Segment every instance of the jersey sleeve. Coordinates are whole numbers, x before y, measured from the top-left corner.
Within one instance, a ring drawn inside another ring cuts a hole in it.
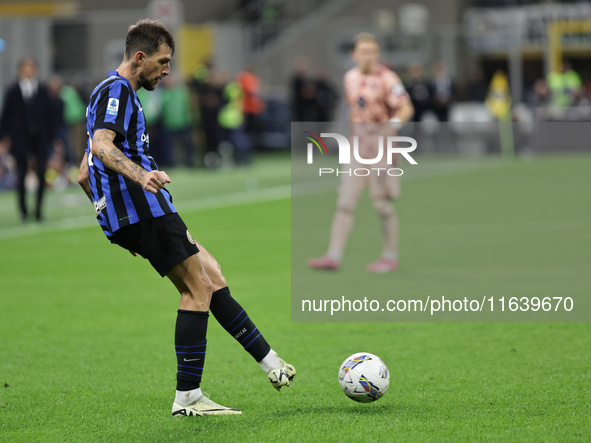
[[[127,135],[129,126],[129,114],[131,114],[132,106],[129,102],[130,98],[129,90],[126,85],[119,81],[115,81],[102,91],[95,106],[95,118],[94,125],[92,129],[93,134],[98,129],[109,129],[115,132],[124,139]]]
[[[392,114],[400,107],[410,101],[410,98],[403,84],[398,75],[393,72],[389,72],[386,77],[385,86],[386,90],[387,104]]]

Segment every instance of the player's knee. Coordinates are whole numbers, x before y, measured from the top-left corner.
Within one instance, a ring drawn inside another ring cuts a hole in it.
[[[381,217],[389,217],[393,215],[393,209],[391,201],[386,199],[380,198],[378,199],[374,199],[373,201],[373,205],[374,209],[378,212]]]
[[[207,274],[203,274],[202,277],[202,284],[199,292],[202,292],[205,298],[209,300],[211,299],[211,295],[213,291],[213,283],[211,279]]]
[[[215,273],[215,275],[211,276],[211,278],[213,285],[213,291],[223,288],[227,286],[227,283],[225,278],[221,271],[221,268],[218,264],[218,272]]]
[[[216,274],[218,274],[223,277],[222,274],[222,269],[220,264],[214,259],[213,267],[215,271]]]
[[[351,199],[339,199],[337,203],[337,211],[339,211],[347,214],[351,214],[355,211],[356,205],[355,201]]]
[[[222,288],[227,286],[227,283],[225,278],[221,272],[220,270],[219,280],[218,278],[217,285],[218,287]]]
[[[213,283],[214,288],[221,288],[227,286],[225,278],[222,272],[222,268],[220,264],[212,256],[206,267],[207,273]]]
[[[187,289],[181,291],[181,298],[187,299],[188,305],[192,307],[193,310],[204,311],[208,310],[211,300],[213,288],[213,284],[211,280],[206,274],[201,274],[199,283],[186,288]]]

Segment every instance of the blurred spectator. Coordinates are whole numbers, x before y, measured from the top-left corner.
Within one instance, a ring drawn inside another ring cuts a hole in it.
[[[243,20],[247,23],[260,21],[261,17],[264,0],[239,0],[239,8],[240,8]]]
[[[572,69],[572,66],[568,60],[563,60],[559,71],[550,72],[547,77],[547,83],[551,93],[551,104],[555,106],[564,108],[570,106],[573,102],[575,96],[581,88],[582,84],[580,75]]]
[[[583,83],[582,88],[583,92],[585,96],[590,97],[591,97],[591,79],[588,79]]]
[[[442,62],[438,62],[435,67],[435,69],[432,89],[433,97],[433,109],[437,117],[440,122],[445,122],[449,121],[449,111],[453,98],[453,84],[451,79],[448,74],[446,66]]]
[[[64,103],[64,120],[68,133],[69,144],[68,155],[69,155],[68,162],[77,166],[83,155],[86,138],[86,105],[82,99],[77,89],[68,84],[62,84],[60,91],[60,96]],[[84,143],[78,143],[80,132],[84,133]],[[77,144],[81,146],[76,146]]]
[[[173,74],[165,77],[161,92],[162,112],[162,143],[164,148],[169,152],[174,152],[174,148],[178,143],[182,146],[184,153],[183,165],[189,167],[194,167],[194,163],[195,149],[192,137],[191,122],[191,113],[190,92],[184,83],[180,81],[176,75]]]
[[[263,7],[261,12],[262,30],[261,39],[260,43],[263,45],[276,36],[279,29],[279,23],[282,13],[282,4],[276,0],[263,0]]]
[[[245,89],[238,81],[234,80],[231,81],[227,73],[223,72],[221,75],[221,81],[226,83],[222,93],[225,103],[219,114],[219,121],[224,141],[231,144],[237,165],[245,165],[249,163],[250,159],[251,141],[244,131],[243,127],[245,119],[244,111],[245,107]]]
[[[29,154],[34,161],[38,184],[35,211],[36,221],[43,221],[42,207],[45,184],[45,173],[49,147],[54,137],[54,131],[51,106],[47,89],[37,78],[37,63],[31,58],[25,58],[19,64],[17,81],[8,88],[5,95],[2,116],[0,122],[0,140],[10,139],[10,149],[17,162],[17,192],[20,215],[22,222],[26,221],[28,211],[26,203],[25,180],[28,168]]]
[[[412,121],[415,122],[420,122],[424,113],[432,109],[432,87],[429,81],[424,78],[424,72],[423,65],[418,62],[412,62],[409,67],[410,83],[407,90],[415,110]]]
[[[290,135],[291,109],[289,100],[287,100],[283,92],[278,88],[268,90],[266,95],[264,120],[265,124],[265,131],[263,139],[263,146],[275,148],[289,148],[290,144]]]
[[[548,87],[547,83],[545,79],[537,79],[534,83],[533,87],[526,99],[527,105],[531,108],[537,108],[545,106],[549,103],[550,95],[550,91]]]
[[[473,64],[469,69],[469,77],[468,82],[467,97],[468,101],[475,102],[483,102],[486,100],[487,92],[487,86],[485,82],[483,73],[482,68],[477,64]]]
[[[16,178],[14,173],[14,169],[13,160],[9,153],[9,148],[7,143],[0,143],[0,190],[13,188],[16,182]]]
[[[587,121],[591,120],[591,103],[583,88],[578,88],[573,95],[573,100],[570,107],[566,111],[564,115],[564,119],[568,121]]]
[[[590,105],[590,101],[585,89],[583,88],[578,88],[573,94],[573,100],[571,104],[573,107],[588,106]]]
[[[206,62],[198,64],[193,73],[191,80],[191,85],[195,90],[197,94],[202,95],[206,91],[208,82],[210,81],[210,76],[212,68],[212,65],[210,61],[206,61]]]
[[[317,121],[317,111],[318,111],[316,99],[317,93],[317,87],[316,83],[311,79],[307,79],[303,82],[302,89],[302,99],[303,111],[302,115],[303,121],[309,121],[307,122]]]
[[[237,78],[238,83],[242,86],[243,92],[243,110],[245,121],[245,130],[250,139],[250,144],[256,148],[261,146],[261,139],[264,128],[264,124],[262,116],[265,108],[264,103],[260,97],[260,88],[261,82],[259,78],[255,73],[253,66],[248,66],[245,70],[238,73]]]
[[[162,111],[162,89],[158,87],[153,91],[148,91],[142,88],[136,92],[141,104],[146,121],[146,130],[150,138],[149,143],[151,155],[160,167],[170,166],[174,165],[172,148],[163,144]]]
[[[220,159],[218,149],[220,141],[220,131],[218,119],[219,112],[223,104],[222,91],[225,85],[220,82],[220,77],[212,68],[210,63],[206,63],[198,66],[191,81],[191,84],[197,96],[199,107],[199,112],[201,119],[201,125],[205,139],[205,149],[204,162],[207,168],[217,168],[220,164]]]
[[[53,75],[48,82],[48,92],[52,115],[55,139],[50,147],[49,156],[47,164],[47,171],[44,178],[49,186],[64,188],[68,183],[68,167],[73,161],[71,150],[70,136],[68,127],[65,120],[65,103],[61,96],[61,92],[63,87],[63,81],[61,77]]]
[[[330,82],[327,69],[325,67],[318,70],[315,83],[316,101],[316,120],[320,122],[328,122],[332,120],[333,111],[338,97],[335,89]]]
[[[511,102],[511,98],[507,76],[505,72],[498,69],[493,75],[486,100],[486,105],[493,115],[500,121],[508,121],[510,118]]]
[[[297,56],[294,61],[294,70],[291,79],[291,96],[293,115],[291,120],[298,122],[306,121],[305,117],[306,109],[306,103],[304,86],[307,81],[307,78],[309,66],[309,59],[303,56]]]

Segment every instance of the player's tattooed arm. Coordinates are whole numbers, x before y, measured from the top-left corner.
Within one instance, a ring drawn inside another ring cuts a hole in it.
[[[170,183],[170,179],[164,171],[147,171],[142,167],[133,162],[126,156],[122,152],[114,143],[116,133],[112,130],[103,128],[95,131],[92,140],[92,152],[106,167],[136,183],[143,187],[147,191],[156,194],[166,183]]]
[[[93,140],[92,144],[93,150],[93,154],[107,167],[139,184],[140,184],[147,171],[143,168],[132,162],[114,144],[114,140],[116,136],[115,132],[109,129],[97,129],[93,135]]]
[[[86,152],[84,156],[80,165],[78,178],[78,182],[88,197],[92,203],[91,189],[90,191],[89,178],[88,155]]]

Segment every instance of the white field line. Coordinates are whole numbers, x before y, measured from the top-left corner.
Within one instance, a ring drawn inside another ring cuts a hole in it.
[[[174,204],[181,213],[238,206],[268,201],[282,200],[290,197],[291,193],[291,186],[289,185],[275,187],[262,189],[254,191],[248,191],[183,201]],[[98,227],[98,223],[93,215],[74,217],[48,222],[41,224],[33,224],[0,229],[0,240],[11,239],[33,235],[41,233],[49,233],[96,226]],[[93,210],[89,204],[89,212]]]
[[[275,187],[200,198],[182,201],[174,204],[181,214],[188,212],[196,212],[204,210],[225,208],[290,198],[292,194],[292,185],[284,185]],[[41,224],[32,224],[9,227],[0,229],[0,240],[12,239],[41,234],[64,231],[95,226],[99,229],[95,217],[90,215],[73,217],[48,222]],[[405,181],[411,181],[439,176],[451,175],[464,172],[470,172],[497,167],[503,163],[499,162],[487,162],[478,164],[464,164],[450,165],[429,171],[429,173],[407,177]],[[298,196],[331,192],[335,191],[329,187],[320,187],[315,183],[294,186]]]

